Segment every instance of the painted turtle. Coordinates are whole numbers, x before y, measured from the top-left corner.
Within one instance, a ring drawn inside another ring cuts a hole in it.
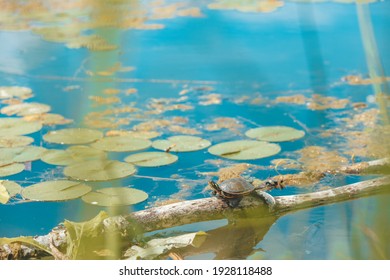
[[[257,187],[253,186],[250,182],[240,177],[238,178],[234,178],[223,181],[220,185],[213,181],[209,181],[209,185],[213,190],[213,194],[218,196],[223,199],[227,202],[229,206],[233,208],[238,206],[243,196],[248,195],[257,190],[262,190],[255,193],[260,196],[271,209],[274,206],[275,202],[274,198],[269,194],[263,191],[275,188],[275,187],[282,186],[281,182],[277,182],[272,180],[269,180]]]

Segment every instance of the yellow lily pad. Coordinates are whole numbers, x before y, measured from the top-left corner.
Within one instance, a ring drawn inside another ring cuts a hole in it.
[[[151,141],[147,139],[142,139],[134,138],[130,136],[114,136],[110,137],[106,137],[99,140],[90,145],[94,148],[106,151],[117,152],[126,152],[142,150],[147,148],[151,146]]]
[[[70,165],[64,168],[64,173],[65,175],[72,178],[77,180],[90,181],[107,181],[127,177],[132,175],[136,172],[136,168],[131,164],[113,160],[91,160]]]
[[[34,140],[33,138],[25,136],[14,135],[11,135],[7,136],[0,136],[0,148],[7,147],[5,148],[20,147],[27,146],[31,144]]]
[[[39,122],[28,122],[20,118],[0,118],[0,136],[20,135],[24,135],[33,133],[38,131],[41,130],[42,126]]]
[[[251,138],[254,138],[258,140],[273,142],[279,142],[290,141],[298,139],[304,137],[305,133],[304,131],[295,129],[295,128],[284,126],[266,126],[264,127],[257,128],[246,131],[245,135]]]
[[[77,145],[81,144],[85,144],[93,142],[103,137],[103,133],[97,130],[90,129],[84,128],[68,128],[59,130],[51,131],[44,135],[43,138],[46,142],[61,144],[77,144]]]
[[[91,187],[87,185],[83,184],[79,182],[64,180],[60,180],[56,181],[50,181],[38,183],[25,188],[21,192],[22,196],[26,199],[37,201],[59,201],[75,199],[80,197],[86,194],[91,191]]]
[[[41,160],[49,164],[58,165],[69,165],[85,161],[99,159],[104,159],[107,157],[105,152],[86,146],[72,146],[65,150],[49,150],[44,153]]]
[[[148,198],[148,194],[143,191],[136,189],[132,188],[120,187],[115,188],[108,188],[100,189],[96,191],[88,193],[82,197],[82,200],[87,203],[99,206],[109,207],[112,206],[120,206],[133,205],[142,202]]]
[[[7,106],[1,109],[1,113],[10,116],[12,115],[23,116],[38,114],[46,113],[46,112],[50,111],[51,107],[45,104],[37,103],[21,103],[19,104],[15,104]]]
[[[4,177],[13,175],[17,174],[21,172],[25,169],[25,165],[20,163],[10,163],[12,164],[2,165],[0,167],[0,177]]]
[[[4,148],[0,148],[1,160],[6,160],[17,163],[29,162],[32,161],[39,160],[42,156],[46,150],[45,148],[37,146],[27,146],[25,147]]]
[[[18,194],[19,194],[22,189],[22,187],[18,184],[17,183],[12,181],[0,180],[0,203],[5,204],[9,201],[10,198]]]
[[[182,135],[172,136],[165,140],[157,140],[153,142],[152,146],[156,149],[165,151],[180,152],[187,152],[201,150],[206,148],[210,146],[211,142],[205,139],[198,137],[194,136]]]
[[[4,186],[0,183],[0,204],[4,204],[8,203],[8,202],[10,198],[10,196],[8,192]]]
[[[143,152],[145,153],[140,153],[134,154],[129,156],[124,159],[127,162],[134,164],[138,166],[147,167],[154,167],[172,164],[178,160],[177,156],[169,153],[163,152]]]
[[[232,141],[220,143],[213,146],[208,149],[211,154],[230,159],[239,160],[251,160],[263,158],[267,157],[272,156],[280,152],[281,148],[278,144],[261,141],[249,140],[239,140],[237,141]]]

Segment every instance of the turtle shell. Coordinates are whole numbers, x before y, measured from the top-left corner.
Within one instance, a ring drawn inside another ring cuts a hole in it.
[[[232,195],[245,195],[250,193],[255,190],[254,186],[242,178],[233,178],[225,181],[221,183],[219,187],[224,193]]]

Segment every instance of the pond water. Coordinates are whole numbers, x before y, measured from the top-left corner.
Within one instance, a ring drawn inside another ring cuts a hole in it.
[[[136,211],[170,202],[208,197],[212,194],[206,187],[209,179],[218,179],[220,169],[248,163],[242,174],[262,179],[282,174],[295,174],[303,170],[318,170],[318,161],[331,168],[369,159],[370,155],[363,149],[370,144],[355,141],[357,133],[361,133],[361,141],[370,141],[364,132],[375,125],[379,114],[373,87],[368,78],[369,70],[360,32],[356,5],[343,3],[304,3],[267,1],[276,8],[269,12],[243,11],[245,3],[252,7],[251,1],[187,1],[183,2],[163,1],[140,1],[139,6],[154,9],[156,13],[146,22],[162,28],[116,28],[107,26],[82,29],[85,34],[98,34],[118,48],[103,51],[82,47],[69,47],[69,38],[50,40],[36,30],[43,26],[61,26],[58,22],[23,18],[29,27],[9,30],[4,22],[0,26],[0,86],[21,86],[31,88],[35,96],[24,101],[46,104],[51,107],[50,113],[60,114],[74,123],[59,125],[45,125],[38,132],[28,135],[34,138],[33,145],[62,150],[63,145],[49,143],[42,138],[47,132],[64,128],[85,126],[103,131],[122,130],[157,131],[160,135],[152,140],[183,134],[198,136],[215,143],[246,139],[245,132],[255,127],[283,125],[305,131],[305,136],[299,140],[279,143],[282,152],[266,158],[240,161],[214,156],[206,150],[173,153],[180,159],[171,165],[156,167],[137,167],[136,175],[108,182],[92,183],[95,187],[130,186],[148,193],[148,199],[124,210]],[[373,258],[369,251],[371,244],[366,229],[376,229],[378,213],[390,213],[387,194],[289,213],[284,216],[259,220],[251,219],[230,223],[226,220],[198,223],[162,231],[165,236],[179,232],[205,231],[226,242],[208,250],[190,251],[186,259],[328,259]],[[22,202],[20,198],[0,206],[0,237],[45,234],[64,220],[81,221],[90,219],[106,208],[88,204],[79,199],[60,202]],[[384,71],[388,73],[390,66],[387,51],[390,45],[388,30],[390,26],[389,1],[369,4],[378,51]],[[38,160],[25,163],[24,171],[0,179],[14,181],[25,187],[40,182],[65,178],[63,168]],[[271,190],[272,195],[299,194],[360,181],[369,178],[360,176],[327,175],[319,181],[305,186],[287,185],[284,190]],[[89,18],[72,10],[63,14],[63,25],[87,23]],[[300,164],[299,168],[275,167],[275,159],[286,159]],[[103,115],[98,113],[125,107],[135,108],[139,111]],[[110,152],[108,158],[123,161],[129,152]],[[304,149],[314,147],[317,157],[306,156]],[[210,2],[226,3],[225,6],[207,6]],[[173,2],[177,5],[162,10]],[[157,151],[151,147],[143,151]],[[9,105],[2,103],[0,110]],[[351,77],[359,80],[354,83]]]

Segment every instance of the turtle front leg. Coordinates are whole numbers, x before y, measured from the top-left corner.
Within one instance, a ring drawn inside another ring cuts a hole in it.
[[[275,198],[273,196],[266,192],[258,190],[255,190],[256,194],[263,200],[268,207],[271,212],[276,204]]]

